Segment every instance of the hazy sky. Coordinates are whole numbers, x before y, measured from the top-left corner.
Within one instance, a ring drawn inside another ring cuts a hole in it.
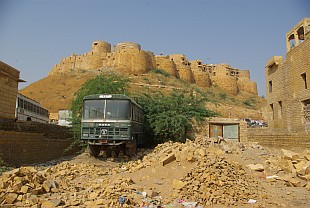
[[[236,68],[250,70],[252,80],[257,82],[259,95],[265,95],[265,63],[271,56],[278,55],[286,56],[285,34],[304,17],[310,17],[310,1],[306,0],[52,0],[0,0],[0,60],[12,66],[21,71],[21,78],[28,82],[20,85],[20,89],[47,76],[53,65],[59,63],[62,58],[69,56],[73,53],[82,54],[90,50],[92,42],[96,40],[102,40],[114,45],[120,42],[135,42],[140,44],[143,50],[148,50],[158,54],[162,53],[166,55],[177,53],[185,54],[189,60],[199,59],[209,64],[227,63]]]

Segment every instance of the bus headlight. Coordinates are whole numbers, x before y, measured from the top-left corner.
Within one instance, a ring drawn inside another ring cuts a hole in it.
[[[83,137],[88,137],[89,135],[90,134],[84,133],[83,132]]]

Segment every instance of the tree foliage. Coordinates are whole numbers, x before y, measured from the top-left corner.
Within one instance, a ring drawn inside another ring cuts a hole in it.
[[[188,96],[181,92],[174,92],[167,96],[166,96],[159,92],[154,94],[146,94],[140,95],[136,97],[137,102],[142,106],[145,112],[146,117],[147,121],[147,125],[149,129],[158,140],[163,141],[171,140],[176,141],[182,141],[186,138],[186,133],[192,129],[191,119],[195,119],[199,121],[206,117],[216,116],[219,115],[215,112],[205,109],[204,105],[207,100],[207,98],[199,96],[195,96],[192,92]]]
[[[72,118],[72,127],[74,134],[75,139],[79,142],[80,136],[81,118],[83,99],[85,96],[93,94],[127,94],[127,88],[129,81],[128,79],[122,76],[111,73],[109,74],[103,74],[96,77],[85,82],[79,90],[75,93],[74,98],[71,104]]]

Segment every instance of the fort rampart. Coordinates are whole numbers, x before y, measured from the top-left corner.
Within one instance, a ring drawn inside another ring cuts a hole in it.
[[[93,70],[104,67],[109,68],[113,68],[120,72],[127,74],[143,74],[153,69],[161,69],[176,77],[181,79],[186,82],[190,83],[194,83],[201,87],[209,87],[213,85],[217,85],[232,94],[236,95],[241,91],[257,95],[257,88],[256,83],[250,80],[250,74],[249,70],[241,70],[231,67],[227,64],[205,64],[198,60],[191,61],[187,60],[186,56],[182,54],[160,55],[155,55],[151,52],[142,50],[140,45],[136,43],[128,42],[119,43],[114,46],[106,42],[100,41],[94,41],[90,52],[79,55],[74,54],[61,60],[59,64],[54,65],[49,74],[50,75],[57,73],[69,73],[73,71],[86,70]]]

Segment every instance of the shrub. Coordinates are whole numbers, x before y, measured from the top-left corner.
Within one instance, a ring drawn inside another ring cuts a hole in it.
[[[219,94],[219,95],[222,100],[226,100],[227,96],[227,94],[222,92],[220,93]]]
[[[170,74],[167,72],[161,69],[153,69],[149,71],[149,73],[153,73],[160,74],[166,77],[170,77]]]
[[[139,95],[135,98],[138,103],[143,107],[147,121],[148,130],[150,134],[154,135],[155,139],[156,139],[162,142],[170,140],[175,141],[185,141],[186,133],[192,129],[191,119],[195,119],[200,122],[204,118],[219,115],[215,112],[211,111],[204,108],[204,105],[207,100],[205,97],[198,97],[191,93],[187,96],[181,92],[174,92],[169,95],[164,95],[160,93]]]

